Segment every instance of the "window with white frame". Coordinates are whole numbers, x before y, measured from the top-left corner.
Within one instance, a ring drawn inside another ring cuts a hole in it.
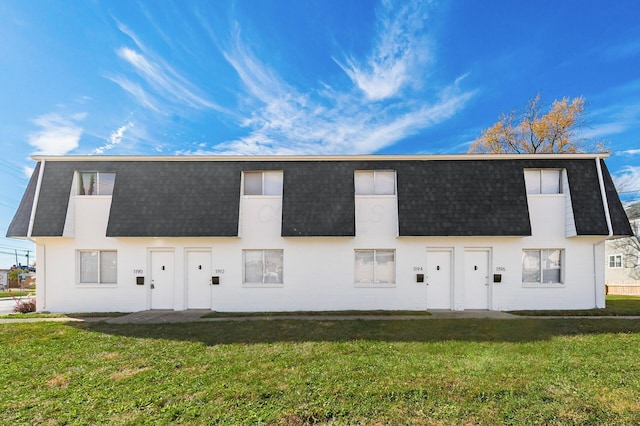
[[[395,284],[395,250],[383,249],[376,249],[374,250],[355,250],[355,284]]]
[[[283,250],[243,250],[244,274],[244,284],[283,284]]]
[[[563,284],[563,278],[562,262],[563,254],[563,250],[559,249],[539,249],[534,250],[523,250],[522,259],[522,279],[523,283],[534,284]]]
[[[108,250],[100,251],[93,251],[83,250],[78,252],[79,274],[79,284],[117,284],[117,252]]]
[[[395,171],[381,170],[371,170],[369,171],[356,171],[354,175],[355,187],[355,195],[396,195],[396,175]]]
[[[531,195],[542,194],[562,194],[562,171],[557,169],[540,169],[538,170],[524,170],[524,174],[527,194]]]
[[[283,171],[248,171],[244,173],[244,187],[243,194],[245,195],[258,196],[281,196],[283,191]]]
[[[609,255],[609,268],[622,268],[622,255],[620,254]]]
[[[112,195],[115,181],[116,173],[107,172],[83,171],[78,173],[78,195]]]

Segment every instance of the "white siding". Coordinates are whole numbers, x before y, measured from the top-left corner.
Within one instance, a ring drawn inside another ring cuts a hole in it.
[[[280,237],[282,197],[241,197],[240,238],[105,238],[111,197],[75,197],[75,238],[38,238],[38,308],[56,312],[109,311],[134,311],[150,309],[149,254],[151,249],[169,249],[175,253],[174,310],[186,309],[186,251],[200,248],[211,250],[213,276],[220,276],[220,285],[212,286],[212,309],[219,311],[276,311],[365,309],[426,310],[428,293],[424,283],[416,283],[416,273],[426,272],[427,250],[442,248],[452,252],[452,309],[465,309],[464,284],[464,259],[465,249],[490,249],[488,299],[489,309],[500,310],[520,309],[591,308],[602,305],[604,298],[602,246],[600,237],[583,237],[565,238],[567,203],[566,194],[529,196],[529,205],[533,235],[528,237],[398,237],[397,201],[395,196],[356,197],[356,237]],[[551,288],[531,288],[522,285],[522,249],[560,248],[564,250],[564,285]],[[392,286],[355,286],[354,281],[355,249],[395,249],[396,284]],[[81,249],[94,250],[118,250],[118,281],[116,285],[81,286],[77,282],[76,251]],[[280,285],[243,285],[243,253],[244,249],[281,249],[284,254],[284,283]],[[493,273],[503,274],[501,283],[493,283]],[[145,285],[135,285],[138,274],[146,278]]]

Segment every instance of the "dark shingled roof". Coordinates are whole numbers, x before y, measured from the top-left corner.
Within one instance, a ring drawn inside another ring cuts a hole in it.
[[[531,231],[522,165],[507,161],[472,160],[458,161],[451,161],[410,162],[398,164],[398,202],[399,230],[401,236],[529,236]]]
[[[6,236],[9,237],[26,237],[28,233],[29,222],[35,196],[38,177],[41,165],[39,161],[36,165],[16,213],[11,222],[8,228]]]
[[[354,187],[354,163],[333,161],[331,162],[309,162],[281,163],[277,166],[284,171],[283,199],[282,214],[282,228],[281,235],[285,237],[304,236],[355,236],[355,210]]]
[[[240,163],[222,162],[214,163],[169,161],[171,162],[141,162],[123,163],[121,167],[116,169],[116,180],[107,231],[107,236],[113,237],[132,236],[176,237],[181,236],[237,236],[241,173]]]
[[[640,202],[637,202],[633,204],[628,206],[625,210],[627,215],[629,219],[635,219],[640,218]]]
[[[594,159],[477,159],[443,160],[396,159],[372,160],[238,161],[148,161],[141,160],[77,161],[50,161],[46,162],[32,236],[62,236],[74,171],[116,172],[116,179],[106,235],[111,237],[162,236],[166,237],[213,236],[226,237],[238,235],[241,175],[243,170],[283,170],[282,237],[330,236],[355,236],[354,170],[397,170],[399,232],[401,236],[529,236],[531,232],[523,168],[566,168],[578,235],[607,235],[608,231]],[[607,169],[603,166],[603,175],[615,235],[627,235],[630,228]],[[8,236],[26,236],[37,179],[33,176],[9,230]]]

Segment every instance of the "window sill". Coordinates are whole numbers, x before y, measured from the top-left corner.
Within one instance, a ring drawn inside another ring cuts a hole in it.
[[[397,284],[393,283],[354,283],[354,287],[359,288],[393,288],[397,287]]]
[[[78,288],[115,288],[117,287],[117,283],[108,283],[103,284],[95,283],[77,283],[76,286]]]
[[[561,283],[529,283],[523,282],[522,285],[523,288],[565,288],[565,284]]]
[[[245,199],[282,199],[282,195],[243,195],[242,197]]]
[[[112,195],[75,195],[75,198],[84,199],[111,199],[112,197]]]
[[[266,283],[262,284],[258,283],[243,283],[242,287],[245,288],[280,288],[284,287],[284,283]]]

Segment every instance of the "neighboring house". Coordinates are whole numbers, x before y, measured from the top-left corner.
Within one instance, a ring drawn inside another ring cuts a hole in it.
[[[604,241],[611,236],[631,236],[630,226],[601,154],[537,155],[474,155],[243,157],[35,157],[36,167],[7,235],[35,240],[37,255],[37,309],[56,312],[209,309],[220,311],[376,310],[475,309],[575,309],[604,307]]]
[[[606,272],[605,272],[607,291],[608,294],[624,295],[640,295],[640,243],[638,237],[640,233],[640,203],[635,203],[625,209],[633,231],[635,236],[614,239],[607,241],[605,256]]]
[[[4,290],[8,288],[8,274],[9,270],[1,269],[0,270],[0,290]]]

